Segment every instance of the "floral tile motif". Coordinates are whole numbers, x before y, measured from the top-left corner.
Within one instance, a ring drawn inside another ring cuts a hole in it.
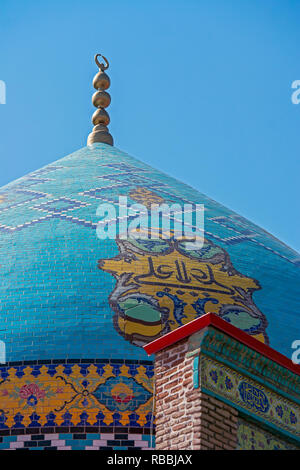
[[[148,426],[152,420],[153,387],[152,382],[153,366],[149,364],[143,365],[139,363],[126,365],[123,361],[119,363],[111,363],[107,362],[101,363],[97,362],[88,364],[77,363],[73,364],[62,363],[46,365],[36,365],[5,367],[1,367],[0,396],[0,429],[30,427],[91,425],[112,426]]]
[[[151,393],[139,384],[131,377],[130,378],[124,377],[110,377],[104,384],[100,384],[94,392],[93,395],[97,398],[100,403],[105,405],[110,411],[126,411],[124,410],[134,411],[141,405],[146,403],[151,397]]]

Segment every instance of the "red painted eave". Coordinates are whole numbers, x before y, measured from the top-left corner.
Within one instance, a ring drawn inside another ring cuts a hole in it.
[[[221,331],[264,356],[297,374],[300,375],[300,365],[295,364],[288,358],[274,349],[229,323],[213,313],[208,313],[194,320],[151,342],[144,346],[144,350],[150,355],[154,354],[179,341],[201,330],[206,327],[211,326]]]

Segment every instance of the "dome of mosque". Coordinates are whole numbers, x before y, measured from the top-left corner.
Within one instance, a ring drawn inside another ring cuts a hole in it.
[[[254,338],[291,357],[293,340],[299,339],[299,307],[300,259],[297,253],[256,225],[185,184],[145,164],[113,146],[113,139],[107,128],[110,119],[106,109],[110,104],[108,62],[99,63],[97,53],[95,60],[99,70],[94,79],[95,92],[92,101],[96,108],[92,118],[94,128],[88,137],[87,146],[1,188],[0,195],[0,449],[112,449],[154,449],[154,365],[142,346],[210,312],[217,315]],[[297,422],[295,409],[275,401],[271,419],[276,424],[279,418],[284,420],[284,427],[293,430]],[[241,391],[247,387],[248,406],[257,407],[257,414],[268,411],[265,392],[243,381]],[[226,376],[226,385],[233,395],[233,380]],[[217,384],[217,372],[213,369],[211,378]],[[271,446],[268,434],[265,446]],[[244,437],[244,428],[242,423],[239,428]],[[177,236],[184,226],[183,237]],[[154,205],[160,211],[151,213]],[[260,348],[269,349],[257,342]]]
[[[299,323],[298,313],[299,259],[297,253],[257,226],[188,186],[150,167],[112,146],[102,143],[95,143],[1,188],[0,196],[1,304],[0,329],[9,361],[69,358],[103,358],[146,359],[141,345],[208,312],[213,312],[289,357]],[[205,242],[201,248],[190,251],[186,250],[184,243],[174,240],[144,240],[100,239],[97,235],[98,216],[97,209],[100,204],[111,203],[118,206],[119,196],[126,196],[129,204],[142,203],[147,206],[152,203],[204,204]]]

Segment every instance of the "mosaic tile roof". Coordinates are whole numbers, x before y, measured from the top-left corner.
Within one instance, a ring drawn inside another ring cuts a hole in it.
[[[143,361],[146,357],[141,345],[207,312],[212,311],[288,356],[292,355],[291,342],[300,338],[299,313],[300,258],[298,254],[259,227],[190,187],[144,164],[116,148],[102,143],[81,149],[0,189],[0,339],[6,342],[7,361],[80,358],[134,359]],[[187,253],[181,244],[173,241],[162,243],[131,243],[120,240],[100,240],[96,235],[98,219],[96,212],[100,202],[111,202],[117,204],[119,195],[126,195],[130,203],[155,201],[159,202],[202,203],[205,207],[205,230],[206,242],[201,250]],[[118,392],[123,393],[128,385],[125,381]],[[164,280],[159,279],[162,270],[166,270]]]

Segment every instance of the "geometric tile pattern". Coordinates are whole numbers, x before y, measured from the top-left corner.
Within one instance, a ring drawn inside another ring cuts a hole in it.
[[[60,215],[76,209],[81,207],[85,207],[90,204],[84,202],[65,197],[59,197],[42,203],[31,208],[47,213],[60,214]]]
[[[149,450],[154,449],[155,443],[154,436],[141,434],[127,433],[51,433],[50,434],[24,435],[13,435],[0,437],[0,450],[89,450]]]

